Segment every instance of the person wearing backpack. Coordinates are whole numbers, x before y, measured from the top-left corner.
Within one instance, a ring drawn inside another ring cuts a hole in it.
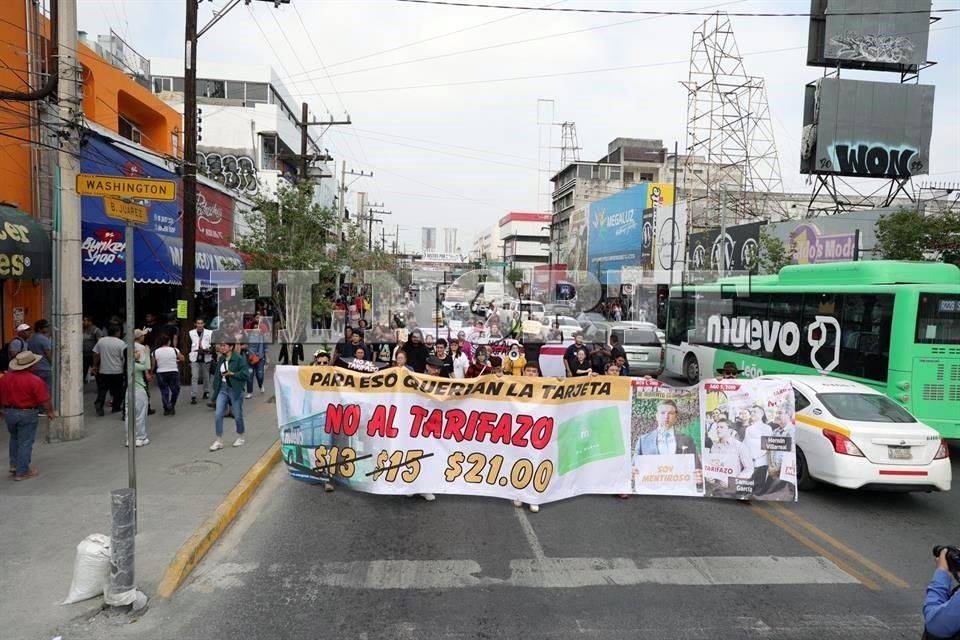
[[[28,350],[28,342],[32,333],[32,328],[29,324],[23,323],[16,327],[15,336],[10,342],[3,346],[2,353],[0,356],[0,371],[7,371],[11,363],[18,353]]]

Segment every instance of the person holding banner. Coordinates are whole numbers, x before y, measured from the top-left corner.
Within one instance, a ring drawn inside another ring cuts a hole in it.
[[[581,376],[589,376],[594,375],[591,363],[587,360],[587,352],[585,347],[582,347],[575,351],[575,356],[573,361],[568,363],[568,376],[572,377]]]
[[[317,366],[328,366],[330,363],[330,356],[326,349],[319,349],[314,353],[312,365]]]
[[[466,373],[466,378],[475,378],[490,372],[490,366],[487,360],[487,354],[485,348],[480,345],[476,350],[474,362],[470,365]]]
[[[394,362],[393,366],[405,369],[409,371],[413,371],[413,369],[407,362],[407,356],[406,352],[402,350],[398,350],[395,355]]]
[[[470,365],[470,361],[468,356],[463,349],[463,343],[458,338],[450,341],[452,369],[452,377],[455,379],[464,379],[468,370]],[[462,331],[459,335],[463,335]]]
[[[408,363],[416,373],[424,373],[426,369],[426,360],[429,354],[429,350],[424,342],[423,334],[420,329],[413,329],[409,335],[409,339],[402,348],[406,355]]]
[[[540,372],[538,362],[530,359],[530,361],[525,361],[522,370],[522,376],[525,377],[540,378]],[[539,512],[539,505],[533,504],[528,505],[530,512],[535,513]],[[513,506],[519,508],[523,508],[523,502],[519,500],[513,500]]]
[[[748,447],[737,439],[729,420],[721,419],[713,426],[713,443],[704,458],[703,474],[705,479],[706,489],[705,495],[715,497],[737,497],[751,493],[738,487],[741,481],[746,481],[752,485],[753,461]]]

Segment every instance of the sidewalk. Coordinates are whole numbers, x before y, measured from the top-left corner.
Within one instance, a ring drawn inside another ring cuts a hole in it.
[[[121,413],[96,417],[93,407],[94,384],[86,386],[86,438],[73,442],[49,444],[38,442],[34,449],[33,464],[40,472],[37,478],[15,483],[9,475],[0,479],[0,537],[3,541],[0,571],[0,635],[11,640],[49,638],[49,630],[100,605],[102,598],[66,606],[58,604],[68,595],[77,543],[91,533],[111,534],[110,491],[128,485],[127,456]],[[136,540],[136,580],[139,588],[152,597],[160,578],[175,553],[278,437],[275,403],[269,401],[273,396],[272,367],[268,367],[264,395],[255,388],[253,397],[244,402],[246,445],[234,449],[235,427],[231,417],[224,420],[224,450],[209,452],[214,436],[213,411],[204,404],[190,405],[189,387],[182,387],[176,416],[163,416],[159,389],[151,387],[151,404],[158,413],[148,417],[147,427],[150,444],[136,450],[139,497],[139,528]],[[5,426],[0,428],[0,451],[4,451],[4,467],[9,436]]]

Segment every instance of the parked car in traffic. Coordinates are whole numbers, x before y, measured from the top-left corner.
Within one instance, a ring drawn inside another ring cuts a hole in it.
[[[625,321],[608,324],[610,336],[615,336],[626,353],[629,375],[634,376],[648,375],[656,377],[662,374],[664,366],[664,347],[662,339],[658,334],[656,324]]]
[[[795,396],[797,480],[799,490],[811,490],[820,482],[852,489],[864,489],[906,491],[948,491],[951,486],[951,468],[947,444],[935,429],[919,421],[905,409],[887,396],[860,383],[833,377],[809,375],[770,375],[763,378],[788,380],[793,385]]]

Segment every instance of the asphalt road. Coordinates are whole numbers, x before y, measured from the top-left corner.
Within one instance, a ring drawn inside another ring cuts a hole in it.
[[[959,494],[879,494],[827,488],[801,495],[800,502],[778,505],[687,498],[584,496],[544,506],[538,515],[514,508],[508,501],[443,495],[431,504],[417,498],[376,496],[342,490],[327,495],[319,488],[292,480],[278,467],[227,534],[169,603],[157,602],[133,625],[106,621],[65,630],[64,638],[230,639],[239,638],[448,639],[485,638],[712,638],[884,639],[920,637],[920,603],[933,566],[931,544],[960,541]]]

